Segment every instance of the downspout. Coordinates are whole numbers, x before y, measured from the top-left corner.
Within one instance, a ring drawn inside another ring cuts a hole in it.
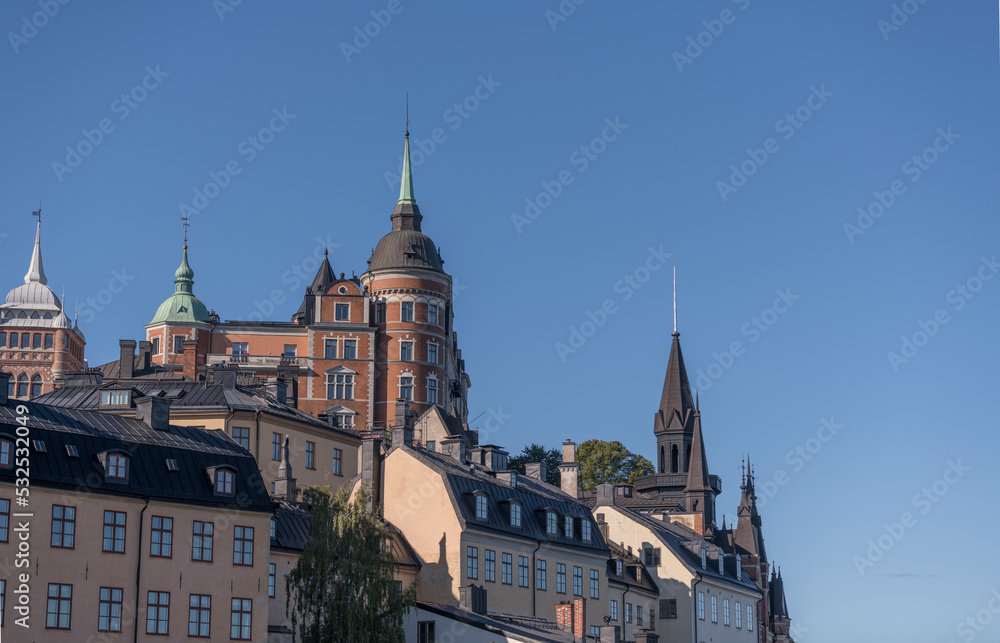
[[[532,616],[536,617],[536,602],[537,580],[537,566],[535,557],[536,553],[540,548],[542,544],[540,540],[536,540],[537,545],[532,554],[532,571],[536,577],[535,581],[532,585]]]
[[[259,419],[260,411],[258,408],[255,412],[255,422],[256,426],[255,433],[255,451],[254,456],[256,461],[260,462],[259,452],[260,436],[260,426]]]
[[[692,612],[694,624],[694,641],[698,641],[698,637],[697,633],[698,629],[698,619],[699,621],[698,612],[697,595],[695,591],[697,584],[701,582],[703,578],[700,573],[696,573],[697,578],[692,581],[692,596],[694,608]]]
[[[141,568],[142,552],[142,539],[143,521],[144,511],[148,508],[149,496],[143,496],[144,502],[144,506],[140,512],[139,523],[138,555],[137,559],[136,576],[136,591],[134,617],[134,633],[133,640],[138,643],[138,628],[139,616]]]
[[[630,585],[626,582],[626,588],[622,596],[622,609],[624,613],[626,602],[625,598],[630,589]],[[627,625],[623,613],[622,624],[623,622],[622,631],[622,640],[627,640],[626,629]]]

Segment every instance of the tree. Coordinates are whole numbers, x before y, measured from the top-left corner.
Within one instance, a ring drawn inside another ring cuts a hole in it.
[[[364,487],[357,495],[353,503],[349,501],[350,490],[346,487],[334,495],[329,486],[308,488],[304,494],[304,501],[311,509],[310,537],[299,560],[286,579],[286,613],[291,613],[293,636],[306,643],[372,641],[404,642],[403,617],[416,604],[416,591],[414,585],[399,593],[394,578],[395,563],[390,545],[392,532],[376,511],[366,509],[371,495]]]
[[[544,462],[546,466],[546,482],[558,487],[561,483],[561,477],[558,466],[562,461],[561,453],[556,449],[547,449],[543,446],[533,443],[523,448],[520,454],[509,458],[508,463],[509,470],[514,471],[520,474],[525,474],[525,464],[532,462]]]
[[[627,482],[632,485],[639,476],[652,474],[654,470],[652,463],[643,456],[632,453],[619,441],[605,441],[593,439],[581,444],[577,452],[577,461],[580,466],[579,479],[580,488],[584,490],[595,490],[597,485],[607,483],[611,484]]]

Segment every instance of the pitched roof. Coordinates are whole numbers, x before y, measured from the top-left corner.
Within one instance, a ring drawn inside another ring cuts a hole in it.
[[[324,258],[318,269],[310,286],[308,291],[317,294],[325,294],[331,285],[337,281],[336,276],[329,262],[328,253],[328,248],[324,248]],[[303,301],[292,320],[303,318],[305,314],[306,301],[303,297]]]
[[[539,643],[574,643],[579,640],[572,635],[571,631],[562,629],[556,624],[538,619],[516,618],[507,615],[495,613],[481,615],[459,607],[421,601],[418,601],[416,608],[460,622],[475,629],[496,634],[512,640],[532,641]]]
[[[631,554],[621,545],[609,541],[607,542],[612,558],[607,562],[606,575],[609,581],[614,581],[657,595],[659,590],[655,580],[636,555]],[[617,565],[618,560],[622,561],[622,573],[618,574]]]
[[[734,545],[742,553],[757,556],[764,561],[768,561],[762,533],[762,521],[757,509],[753,474],[750,470],[745,476],[741,489],[741,502],[738,512],[738,520],[735,532]]]
[[[695,407],[679,341],[679,333],[675,331],[672,335],[673,339],[662,391],[659,409],[656,414],[654,425],[654,432],[660,433],[669,429],[683,429],[686,433],[692,430],[692,415]]]
[[[712,492],[708,471],[707,459],[701,427],[701,419],[700,412],[695,410],[693,425],[692,449],[690,458],[687,482],[684,492]]]

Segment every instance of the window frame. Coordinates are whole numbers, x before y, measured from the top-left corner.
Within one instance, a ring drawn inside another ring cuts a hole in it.
[[[590,597],[594,599],[600,599],[600,581],[598,569],[590,569]]]
[[[305,462],[305,468],[312,470],[316,469],[315,468],[315,449],[316,445],[315,442],[310,441],[306,441]]]
[[[487,549],[485,550],[484,567],[484,581],[491,582],[496,582],[496,550]]]
[[[467,546],[467,556],[466,575],[467,579],[476,580],[478,579],[478,547],[472,546]]]
[[[107,553],[122,554],[126,554],[127,518],[127,513],[110,510],[104,510],[103,517],[102,542],[102,552]],[[108,548],[109,541],[108,530],[109,526],[111,529],[111,549]],[[122,519],[122,523],[118,523],[119,515]],[[110,513],[112,522],[108,522]],[[117,549],[120,543],[121,550]]]
[[[155,515],[151,516],[150,527],[150,557],[172,558],[173,532],[173,517]],[[157,528],[157,521],[159,525]]]
[[[718,622],[718,600],[717,596],[713,594],[711,597],[711,622],[717,624]]]
[[[170,606],[170,592],[163,592],[156,590],[147,590],[146,613],[146,636],[169,636],[169,630],[170,620],[169,616]],[[161,623],[165,626],[165,631],[158,631]],[[165,602],[160,601],[165,595]],[[151,602],[155,596],[156,602]],[[152,624],[153,631],[150,630]]]
[[[434,303],[428,303],[428,324],[439,325],[439,308],[438,304]]]
[[[220,495],[233,496],[235,493],[235,474],[233,470],[225,467],[221,467],[215,470],[214,493]]]
[[[53,583],[49,582],[47,586],[46,603],[46,624],[45,629],[70,630],[72,626],[72,596],[73,584]],[[56,609],[54,613],[56,618],[56,625],[50,625],[50,619],[53,614],[52,609],[52,600],[56,600]],[[65,601],[67,609],[65,614],[66,620],[66,626],[61,625],[61,619],[63,615],[63,604]],[[65,598],[62,594],[64,588],[69,588],[69,596]],[[52,592],[54,587],[56,588],[56,596],[52,596]]]
[[[252,599],[236,597],[231,597],[230,640],[252,640]],[[238,628],[237,635],[234,635],[234,628]]]
[[[704,621],[705,619],[705,608],[704,593],[699,591],[697,601],[698,619]]]
[[[334,305],[334,321],[339,322],[350,322],[350,303],[336,302]]]
[[[414,322],[414,310],[415,306],[413,301],[402,301],[400,304],[400,322]]]
[[[357,359],[357,349],[358,339],[344,339],[342,342],[342,355],[341,359],[349,360],[353,360]]]
[[[188,619],[188,638],[211,638],[211,609],[212,595],[208,594],[195,594],[191,593],[189,597],[188,610],[189,614]],[[201,630],[202,626],[207,627],[207,632],[202,635]],[[192,626],[196,627],[198,633],[191,634]],[[207,608],[204,604],[204,599],[208,600]],[[207,611],[207,620],[203,618]],[[194,604],[197,598],[197,605]]]
[[[195,520],[192,524],[192,546],[191,561],[198,562],[212,563],[214,555],[214,523],[207,521],[199,521]],[[195,552],[200,552],[201,558],[195,558]],[[204,556],[206,549],[208,553],[207,560]],[[205,533],[206,525],[208,528],[209,534]],[[196,530],[201,526],[201,534]]]
[[[337,359],[337,355],[338,353],[337,348],[338,340],[331,338],[325,338],[324,341],[324,359]]]
[[[276,563],[269,563],[268,572],[268,597],[273,599],[276,595]]]
[[[513,585],[513,555],[508,552],[502,552],[501,565],[501,584],[506,585]]]
[[[280,463],[281,458],[282,438],[282,434],[276,432],[272,432],[272,450],[271,457],[272,461],[279,461]]]
[[[582,566],[573,566],[573,584],[574,596],[583,596],[583,570]]]
[[[117,480],[128,481],[129,457],[120,453],[109,453],[107,456],[107,463],[106,478],[113,480]]]
[[[122,632],[123,588],[117,588],[101,586],[99,590],[98,632]],[[114,615],[114,609],[117,605],[117,616]],[[117,627],[115,627],[114,619],[117,619]],[[107,598],[105,598],[105,590],[107,590]],[[115,592],[117,592],[117,600],[115,600]]]
[[[254,567],[254,527],[239,525],[234,525],[233,550],[233,562],[234,566],[241,566]],[[249,563],[246,561],[249,555]],[[248,545],[249,543],[249,552],[247,549]],[[242,546],[238,546],[241,542]],[[249,532],[249,537],[246,536]]]
[[[76,521],[76,507],[72,506],[53,504],[52,509],[50,547],[66,549],[75,549]],[[57,508],[62,510],[62,515],[57,518],[56,513]],[[67,517],[67,510],[72,513],[72,517]],[[59,537],[59,545],[54,541]],[[67,534],[67,525],[71,526]],[[69,545],[65,544],[68,537]]]
[[[519,582],[517,586],[527,588],[530,586],[530,570],[528,557],[519,555],[518,559],[519,575]]]
[[[540,591],[547,591],[547,561],[544,559],[536,559],[536,589]]]
[[[342,476],[342,449],[334,448],[331,471],[332,475]]]
[[[566,565],[563,563],[557,563],[556,569],[557,575],[556,592],[562,594],[566,594]]]
[[[250,444],[250,427],[232,427],[232,438],[242,447],[247,450],[249,450]],[[237,431],[242,432],[237,436]],[[245,434],[241,433],[245,431]]]

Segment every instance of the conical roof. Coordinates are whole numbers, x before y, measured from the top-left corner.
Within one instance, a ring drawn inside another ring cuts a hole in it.
[[[659,433],[669,430],[683,429],[687,431],[693,430],[692,422],[694,407],[694,402],[684,362],[679,339],[679,333],[675,331],[672,335],[673,338],[661,396],[660,406],[656,416],[654,432]]]
[[[193,294],[194,272],[188,262],[188,248],[186,243],[183,247],[182,261],[175,273],[175,292],[159,306],[155,315],[149,323],[154,324],[162,322],[191,322],[210,323],[209,313],[204,303]]]

